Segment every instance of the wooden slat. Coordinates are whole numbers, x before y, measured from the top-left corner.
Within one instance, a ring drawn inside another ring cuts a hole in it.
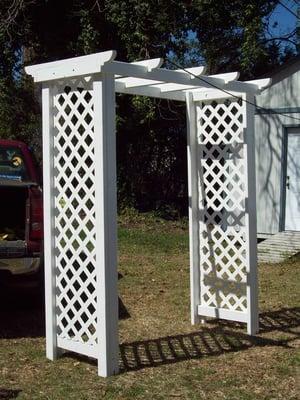
[[[80,76],[89,75],[101,72],[101,66],[108,62],[111,62],[116,56],[116,51],[112,50],[108,51],[79,57],[72,58],[25,67],[25,72],[33,77],[35,82],[39,82]]]
[[[53,100],[54,90],[52,86],[48,87],[44,84],[42,91],[42,110],[43,132],[43,178],[44,188],[43,192],[44,232],[44,252],[45,296],[46,318],[46,353],[48,358],[52,360],[56,359],[58,355],[56,328],[56,302],[55,289],[56,285],[55,268],[54,243],[54,227],[53,204],[53,152]]]
[[[295,232],[286,231],[278,233],[258,244],[258,258],[259,262],[274,263],[283,261],[295,255],[300,252],[300,232]]]
[[[232,320],[234,321],[245,322],[245,324],[248,320],[248,317],[246,312],[236,311],[212,307],[202,306],[198,306],[198,315],[201,316],[211,317],[215,318]]]
[[[96,241],[97,279],[97,316],[98,346],[99,350],[98,359],[98,375],[104,377],[118,373],[118,320],[117,267],[117,200],[116,177],[116,143],[115,120],[115,104],[114,81],[113,76],[103,74],[102,79],[93,83],[94,95],[94,104],[98,105],[95,109],[95,147],[96,207]]]

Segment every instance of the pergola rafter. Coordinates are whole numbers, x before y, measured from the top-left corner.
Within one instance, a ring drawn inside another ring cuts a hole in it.
[[[122,93],[155,97],[163,97],[180,101],[185,101],[185,93],[194,89],[196,93],[217,87],[230,92],[247,93],[257,93],[266,87],[270,84],[270,78],[243,82],[238,80],[239,73],[235,72],[213,75],[204,75],[205,71],[205,66],[189,68],[184,71],[180,70],[170,70],[162,68],[163,59],[159,58],[140,61],[130,63],[115,61],[116,51],[108,51],[91,55],[73,58],[65,60],[42,64],[25,68],[27,73],[33,76],[35,82],[40,82],[56,80],[66,78],[70,79],[85,75],[90,76],[100,73],[107,73],[115,75],[115,89],[117,93]],[[201,80],[197,79],[197,76],[201,78]]]
[[[237,72],[205,76],[204,66],[181,70],[162,69],[163,60],[159,58],[129,63],[115,61],[116,51],[108,51],[91,55],[26,67],[26,71],[37,82],[42,82],[43,122],[45,284],[47,357],[54,360],[60,352],[68,350],[98,358],[99,375],[108,376],[118,372],[118,304],[117,281],[117,242],[115,93],[147,96],[186,102],[187,111],[188,141],[188,168],[190,249],[191,318],[194,323],[205,317],[215,317],[247,323],[249,334],[257,333],[258,327],[256,253],[256,224],[255,175],[253,126],[254,116],[254,95],[271,83],[269,79],[241,82]]]

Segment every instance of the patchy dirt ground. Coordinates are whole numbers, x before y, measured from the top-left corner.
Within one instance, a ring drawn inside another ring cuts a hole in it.
[[[120,375],[107,379],[97,377],[97,369],[95,361],[68,354],[53,363],[45,359],[44,314],[42,298],[36,293],[31,293],[27,290],[0,290],[0,399],[102,399],[196,399],[260,400],[282,399],[287,400],[300,399],[300,259],[296,258],[283,264],[259,266],[260,296],[260,334],[250,338],[242,325],[222,321],[191,327],[189,317],[188,233],[184,225],[152,221],[144,224],[122,224],[119,230],[119,269],[122,277],[119,281],[120,296],[123,303],[120,322]]]

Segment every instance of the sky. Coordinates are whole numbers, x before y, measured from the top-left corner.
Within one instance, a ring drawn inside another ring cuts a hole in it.
[[[290,32],[296,27],[296,17],[279,4],[278,5],[272,14],[270,19],[271,25],[276,22],[278,23],[278,26],[274,28],[271,28],[271,33],[275,36],[281,36]],[[295,0],[281,0],[281,2],[294,12],[297,13],[297,5]],[[299,6],[300,8],[300,1]]]

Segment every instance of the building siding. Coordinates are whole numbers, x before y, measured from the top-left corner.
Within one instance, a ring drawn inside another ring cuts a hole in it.
[[[300,121],[274,113],[267,113],[262,110],[255,116],[255,136],[256,158],[256,170],[257,212],[257,221],[258,233],[273,234],[281,230],[281,219],[284,212],[282,208],[282,183],[284,172],[284,139],[285,127],[299,126]],[[286,112],[289,109],[293,108],[291,116],[300,119],[300,113],[295,112],[300,105],[300,72],[298,71],[268,88],[256,98],[257,105],[269,109],[280,109]]]

